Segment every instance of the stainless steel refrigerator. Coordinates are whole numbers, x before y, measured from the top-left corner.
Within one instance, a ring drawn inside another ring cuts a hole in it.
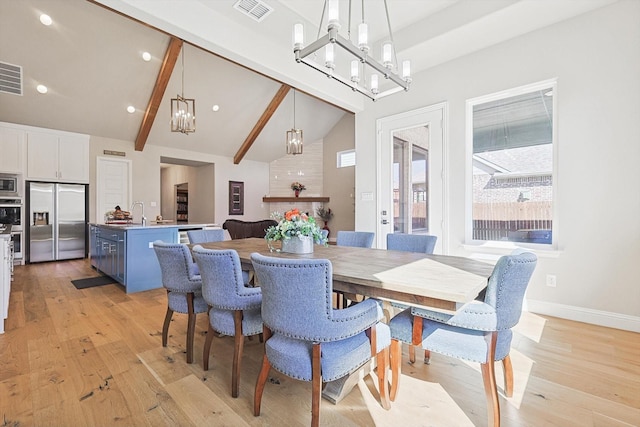
[[[83,184],[66,184],[60,183],[26,182],[27,202],[27,241],[26,262],[30,263],[79,258],[86,257],[86,236],[88,203],[87,202],[87,186]]]

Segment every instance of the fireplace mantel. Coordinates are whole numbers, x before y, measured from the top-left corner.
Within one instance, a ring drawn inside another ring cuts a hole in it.
[[[331,199],[328,197],[312,197],[314,196],[306,197],[289,197],[284,196],[280,197],[263,197],[263,202],[275,203],[300,202],[309,202],[313,203],[317,202],[322,203],[328,203]]]

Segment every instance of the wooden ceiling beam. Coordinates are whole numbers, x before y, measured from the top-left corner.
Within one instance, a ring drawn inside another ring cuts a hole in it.
[[[143,119],[135,142],[135,151],[142,151],[145,145],[156,116],[169,81],[178,58],[183,45],[183,41],[175,37],[171,37],[168,48],[166,50],[162,65],[159,73]]]
[[[239,164],[268,122],[284,99],[291,88],[290,86],[283,84],[279,89],[251,131],[234,157],[234,164]]]

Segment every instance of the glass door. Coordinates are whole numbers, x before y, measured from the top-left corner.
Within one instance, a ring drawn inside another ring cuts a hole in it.
[[[446,108],[446,104],[438,104],[408,112],[383,118],[377,120],[378,140],[378,217],[376,235],[378,248],[386,248],[386,236],[390,233],[430,234],[438,237],[434,253],[446,254],[448,250],[446,217],[445,152],[445,141],[443,129]]]

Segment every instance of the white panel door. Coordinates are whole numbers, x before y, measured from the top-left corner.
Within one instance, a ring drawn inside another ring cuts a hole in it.
[[[96,183],[97,181],[96,200],[97,205],[96,216],[96,223],[103,223],[106,212],[114,210],[115,206],[120,206],[122,210],[127,211],[131,204],[131,161],[123,159],[113,159],[102,157],[98,157],[97,162]]]

